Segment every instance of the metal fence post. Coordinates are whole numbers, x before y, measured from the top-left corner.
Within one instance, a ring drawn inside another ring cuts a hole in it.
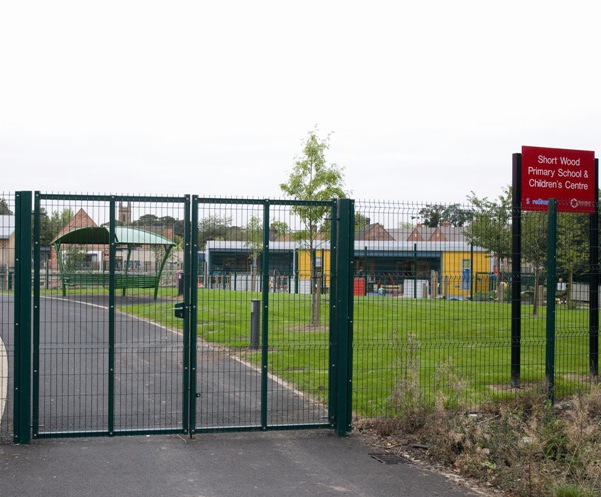
[[[336,431],[339,436],[344,436],[351,430],[352,416],[352,369],[353,311],[354,221],[354,201],[349,199],[339,199],[337,207],[338,217],[337,228],[337,241],[338,247],[336,260],[337,264],[336,273],[336,301],[337,327],[335,340],[337,344],[337,355],[335,363],[336,389]]]
[[[32,260],[31,256],[32,242],[32,192],[21,191],[16,193],[15,198],[16,211],[15,224],[15,279],[14,314],[14,341],[15,345],[14,376],[14,442],[18,444],[28,444],[31,439],[31,369],[32,361],[31,354],[32,350],[31,337],[31,280]]]
[[[512,189],[512,269],[511,292],[511,386],[517,389],[520,385],[521,353],[521,259],[522,255],[521,242],[522,232],[521,223],[521,177],[522,155],[516,152],[513,156],[512,170],[513,168]]]
[[[336,424],[336,408],[337,404],[336,393],[337,393],[336,386],[337,338],[338,321],[337,310],[337,292],[338,288],[337,263],[338,243],[337,239],[338,233],[338,224],[337,203],[333,203],[331,209],[330,215],[331,219],[330,260],[330,316],[329,325],[330,329],[329,344],[329,363],[328,374],[329,378],[328,397],[328,421],[333,428]]]
[[[556,293],[556,273],[557,229],[557,210],[556,199],[549,199],[548,224],[547,255],[547,264],[548,268],[547,279],[547,303],[546,326],[546,363],[547,397],[550,402],[554,404],[555,363],[555,317],[556,305],[555,301]]]
[[[116,200],[115,196],[111,196],[109,207],[109,310],[108,308],[109,327],[108,374],[108,434],[113,437],[114,431],[115,409],[115,322],[116,318],[115,297],[116,286],[115,282],[116,264],[116,238],[115,234],[116,220]]]
[[[595,159],[595,199],[594,212],[590,216],[590,223],[589,227],[590,239],[590,243],[589,264],[590,268],[589,287],[589,369],[591,377],[597,377],[599,374],[599,268],[599,197],[598,199],[599,185],[598,174],[599,164],[598,159]]]
[[[183,364],[184,368],[183,381],[183,410],[182,423],[183,433],[194,434],[196,399],[196,297],[198,280],[197,275],[198,254],[193,233],[197,234],[197,204],[188,194],[185,198],[184,219],[184,246],[183,261],[184,265],[183,282],[183,296],[185,309],[183,327]]]

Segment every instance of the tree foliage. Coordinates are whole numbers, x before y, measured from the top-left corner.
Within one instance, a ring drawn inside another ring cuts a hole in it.
[[[589,237],[589,216],[582,214],[575,214],[559,213],[557,223],[557,266],[558,274],[562,274],[567,278],[568,288],[571,289],[574,283],[574,277],[578,274],[582,275],[589,271],[590,242]],[[567,295],[567,303],[569,308],[573,308],[573,292],[570,290]]]
[[[540,300],[539,289],[540,284],[545,272],[547,261],[548,215],[543,212],[528,212],[521,212],[522,238],[522,259],[529,264],[534,274],[533,305],[533,315],[538,315],[538,305]]]
[[[41,246],[49,246],[54,239],[69,222],[73,218],[74,214],[73,210],[68,208],[64,209],[61,212],[57,211],[53,211],[51,215],[49,216],[45,209],[41,207],[40,212],[40,242]]]
[[[207,241],[214,240],[227,240],[231,234],[232,230],[232,220],[228,217],[222,217],[218,215],[210,215],[199,220],[198,227],[199,234],[198,235],[198,242],[201,249],[205,249]]]
[[[511,256],[512,243],[511,228],[510,224],[512,211],[511,189],[506,188],[496,201],[485,198],[480,199],[472,192],[468,199],[472,206],[473,220],[467,227],[465,231],[466,238],[473,244],[488,250],[494,255],[498,269],[502,260]]]
[[[10,209],[5,199],[0,198],[0,215],[13,215],[13,213]]]
[[[471,209],[467,209],[456,203],[448,205],[440,204],[429,204],[419,211],[419,215],[424,225],[433,228],[440,226],[446,223],[455,227],[462,227],[472,221],[474,215]]]
[[[281,183],[280,188],[287,196],[295,200],[314,201],[327,201],[337,198],[346,198],[347,194],[344,190],[343,170],[335,164],[327,164],[325,153],[329,148],[329,135],[323,140],[312,130],[303,144],[302,154],[296,161],[286,183]],[[304,225],[305,229],[300,236],[309,241],[311,246],[326,217],[329,212],[329,208],[325,206],[295,206],[292,211],[299,216]]]
[[[295,200],[312,201],[327,201],[337,198],[345,198],[343,170],[335,164],[328,164],[325,154],[329,147],[329,134],[324,140],[319,137],[316,130],[309,132],[306,140],[302,142],[302,154],[296,160],[287,182],[280,184],[280,189],[289,197]],[[310,250],[314,251],[317,234],[323,229],[323,225],[330,210],[328,206],[294,206],[293,211],[301,220],[305,230],[295,233],[295,238],[306,242]],[[310,261],[310,267],[312,295],[310,324],[314,326],[319,324],[320,318],[320,307],[321,275],[316,274],[315,259],[311,254]]]
[[[512,214],[512,197],[510,188],[506,188],[496,201],[478,198],[473,192],[469,198],[474,210],[474,219],[465,231],[466,236],[471,242],[492,252],[499,268],[501,260],[511,257],[512,245],[511,218]],[[557,220],[557,252],[556,259],[558,274],[568,279],[568,287],[572,286],[576,274],[585,274],[588,270],[589,244],[589,219],[587,215],[568,213],[559,213]],[[547,266],[548,214],[544,212],[522,211],[521,216],[521,242],[522,259],[534,274],[534,299],[533,314],[537,313],[538,304],[541,299],[539,295],[539,285],[543,284]],[[568,294],[568,303],[571,307],[571,290]]]
[[[175,218],[171,216],[163,216],[159,217],[153,214],[144,214],[130,224],[143,229],[153,228],[157,227],[165,229],[171,229],[174,235],[180,237],[184,238],[184,221]]]

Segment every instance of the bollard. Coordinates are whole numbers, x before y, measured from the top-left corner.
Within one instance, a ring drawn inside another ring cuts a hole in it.
[[[260,342],[260,309],[261,299],[251,299],[251,344],[250,342],[251,349],[255,350],[259,348]]]

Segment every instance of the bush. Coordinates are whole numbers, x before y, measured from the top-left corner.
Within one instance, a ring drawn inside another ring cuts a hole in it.
[[[388,427],[395,427],[400,435],[412,442],[427,446],[429,455],[437,461],[453,467],[464,475],[476,478],[522,497],[591,497],[601,494],[601,388],[595,386],[587,395],[579,395],[557,406],[551,406],[547,401],[542,387],[526,390],[516,401],[486,405],[477,413],[465,413],[457,400],[460,396],[449,393],[449,382],[457,388],[463,383],[454,375],[452,366],[447,366],[440,375],[448,379],[447,387],[433,405],[427,405],[419,396],[409,377],[398,385],[396,417]],[[402,399],[410,401],[403,405]]]

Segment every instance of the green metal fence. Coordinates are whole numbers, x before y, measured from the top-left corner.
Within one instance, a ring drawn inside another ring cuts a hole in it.
[[[3,247],[3,273],[1,335],[7,361],[0,372],[2,411],[0,439],[26,443],[29,437],[166,433],[330,427],[343,436],[351,427],[352,416],[368,418],[394,416],[418,402],[474,409],[489,401],[511,399],[535,389],[555,400],[586,389],[598,379],[598,217],[558,213],[550,222],[548,213],[519,213],[521,261],[512,263],[512,207],[495,206],[487,211],[473,206],[354,201],[300,202],[277,200],[43,194],[19,192],[3,197],[10,213],[0,218],[9,240]],[[68,233],[90,228],[89,236],[109,237],[82,239]]]
[[[385,417],[402,413],[408,404],[437,402],[473,410],[491,400],[513,398],[533,389],[544,394],[550,381],[554,382],[553,396],[563,397],[587,388],[597,380],[598,327],[590,325],[598,315],[598,303],[589,299],[591,277],[598,275],[598,264],[591,262],[591,216],[558,213],[556,255],[551,262],[548,253],[548,213],[520,213],[522,224],[522,261],[520,273],[513,273],[511,258],[511,207],[498,206],[496,212],[480,212],[471,205],[409,204],[377,202],[356,202],[358,228],[355,243],[355,310],[354,329],[353,408],[356,415],[367,417]],[[551,306],[555,323],[551,335],[547,328]],[[550,263],[556,265],[556,278],[548,282]],[[516,335],[516,308],[520,334]],[[556,296],[549,305],[548,298],[553,292]]]

